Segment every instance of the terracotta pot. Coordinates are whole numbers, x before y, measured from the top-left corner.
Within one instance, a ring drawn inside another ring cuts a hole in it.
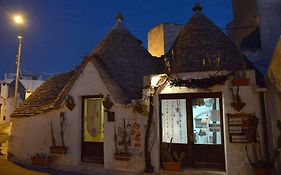
[[[50,157],[45,158],[37,157],[33,156],[32,158],[31,156],[32,165],[41,166],[45,167],[46,166],[47,166],[50,160]]]
[[[179,162],[163,162],[163,170],[168,171],[180,171],[181,169],[181,163]]]
[[[232,82],[234,86],[244,86],[248,85],[250,80],[246,78],[244,79],[233,79]]]
[[[271,168],[258,167],[254,167],[254,171],[256,175],[270,175],[271,173]]]
[[[67,152],[68,148],[69,147],[57,146],[51,146],[53,147],[49,147],[51,153],[56,154],[65,154]]]
[[[235,111],[239,112],[240,111],[245,107],[246,103],[231,103],[231,105],[235,110]]]
[[[115,160],[129,161],[131,158],[131,154],[130,153],[126,153],[120,152],[122,153],[115,153],[114,156]]]

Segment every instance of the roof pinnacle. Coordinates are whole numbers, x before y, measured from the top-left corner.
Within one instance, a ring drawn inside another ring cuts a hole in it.
[[[116,18],[117,22],[122,22],[124,20],[124,16],[123,16],[122,12],[120,12],[116,15],[115,20]]]
[[[195,3],[195,4],[192,9],[194,12],[198,12],[202,11],[203,8],[200,3]]]

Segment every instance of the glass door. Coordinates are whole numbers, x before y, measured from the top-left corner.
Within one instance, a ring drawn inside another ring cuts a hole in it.
[[[193,153],[192,158],[193,165],[196,166],[201,167],[224,168],[224,160],[225,162],[224,152],[222,123],[221,110],[221,104],[219,96],[213,95],[209,96],[209,98],[207,93],[205,96],[197,98],[195,95],[192,99],[192,105],[191,109],[192,111],[191,115],[192,123],[192,127],[193,129],[191,134],[193,138],[192,149],[191,147]]]
[[[185,152],[186,156],[183,163],[196,167],[225,168],[225,163],[223,139],[221,97],[221,93],[191,93],[189,94],[170,94],[160,95],[161,129],[161,138],[162,142],[169,143],[172,138],[172,149],[178,152]]]
[[[103,106],[102,104],[103,98],[96,96],[98,97],[84,97],[83,100],[83,105],[82,126],[82,161],[87,162],[103,163],[104,156],[103,151],[104,129],[104,121]]]
[[[219,98],[196,98],[198,99],[193,99],[192,104],[192,110],[193,126],[193,130],[194,144],[208,144],[213,145],[222,143],[221,136],[221,128],[220,113],[220,109]]]
[[[187,135],[187,122],[186,117],[187,113],[186,108],[186,99],[164,99],[161,101],[162,117],[162,142],[166,142],[169,143],[172,137],[172,143],[185,144],[189,143],[188,142]]]

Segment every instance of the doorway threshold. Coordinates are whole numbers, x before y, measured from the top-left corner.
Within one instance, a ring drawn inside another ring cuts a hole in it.
[[[159,175],[227,175],[227,173],[226,172],[222,170],[212,169],[193,168],[184,168],[183,170],[178,172],[174,171],[167,171],[161,170],[159,173]]]

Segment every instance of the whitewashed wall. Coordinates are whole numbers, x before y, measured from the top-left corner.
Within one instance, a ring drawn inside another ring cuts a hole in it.
[[[236,113],[230,105],[232,101],[232,97],[229,88],[231,85],[230,81],[227,81],[225,85],[217,85],[211,88],[210,87],[211,91],[205,91],[201,89],[190,89],[182,87],[170,87],[170,85],[166,85],[158,94],[182,93],[215,92],[222,92],[223,118],[224,135],[225,155],[226,171],[228,175],[237,175],[242,167],[248,163],[244,149],[247,144],[239,143],[230,143],[229,137],[228,126],[228,117],[225,115],[228,113]],[[255,90],[257,87],[255,82],[256,82],[255,72],[250,69],[247,73],[247,77],[250,78],[250,86],[241,86],[239,93],[242,100],[247,105],[239,112],[254,113],[259,119],[261,115],[260,96]],[[152,161],[154,166],[156,170],[160,170],[160,155],[159,151],[160,139],[158,136],[157,141],[158,144],[155,144],[152,153]],[[179,74],[179,78],[185,79],[192,78],[205,78],[215,72],[194,72],[192,73]],[[159,137],[159,101],[159,97],[157,94],[154,99],[155,108],[154,113],[154,118],[157,122],[158,132]],[[261,123],[259,121],[259,129]]]
[[[78,79],[70,92],[70,94],[74,99],[76,105],[72,112],[66,106],[58,110],[49,112],[36,116],[21,118],[12,118],[12,132],[9,141],[9,152],[16,156],[17,160],[22,163],[31,163],[30,157],[39,152],[49,153],[49,148],[52,144],[51,140],[50,123],[53,122],[54,132],[58,146],[61,143],[60,138],[60,112],[65,112],[65,144],[68,148],[66,155],[52,155],[54,159],[53,160],[51,166],[61,169],[80,170],[90,165],[84,165],[81,161],[81,132],[82,96],[103,94],[105,96],[110,95],[93,64],[90,62],[85,68],[83,72]],[[114,126],[115,122],[107,122],[107,114],[105,111],[105,119],[104,125],[105,129],[104,140],[104,168],[108,169],[141,172],[144,168],[144,163],[143,153],[139,156],[135,156],[133,160],[128,162],[120,161],[115,161],[113,157],[114,149]],[[144,128],[145,117],[133,113],[132,105],[127,106],[123,105],[119,105],[115,103],[111,110],[115,115],[116,121],[119,122],[124,118],[128,121],[132,122],[136,121],[142,125],[141,127]],[[142,138],[142,142],[144,142],[144,130],[143,128]]]

